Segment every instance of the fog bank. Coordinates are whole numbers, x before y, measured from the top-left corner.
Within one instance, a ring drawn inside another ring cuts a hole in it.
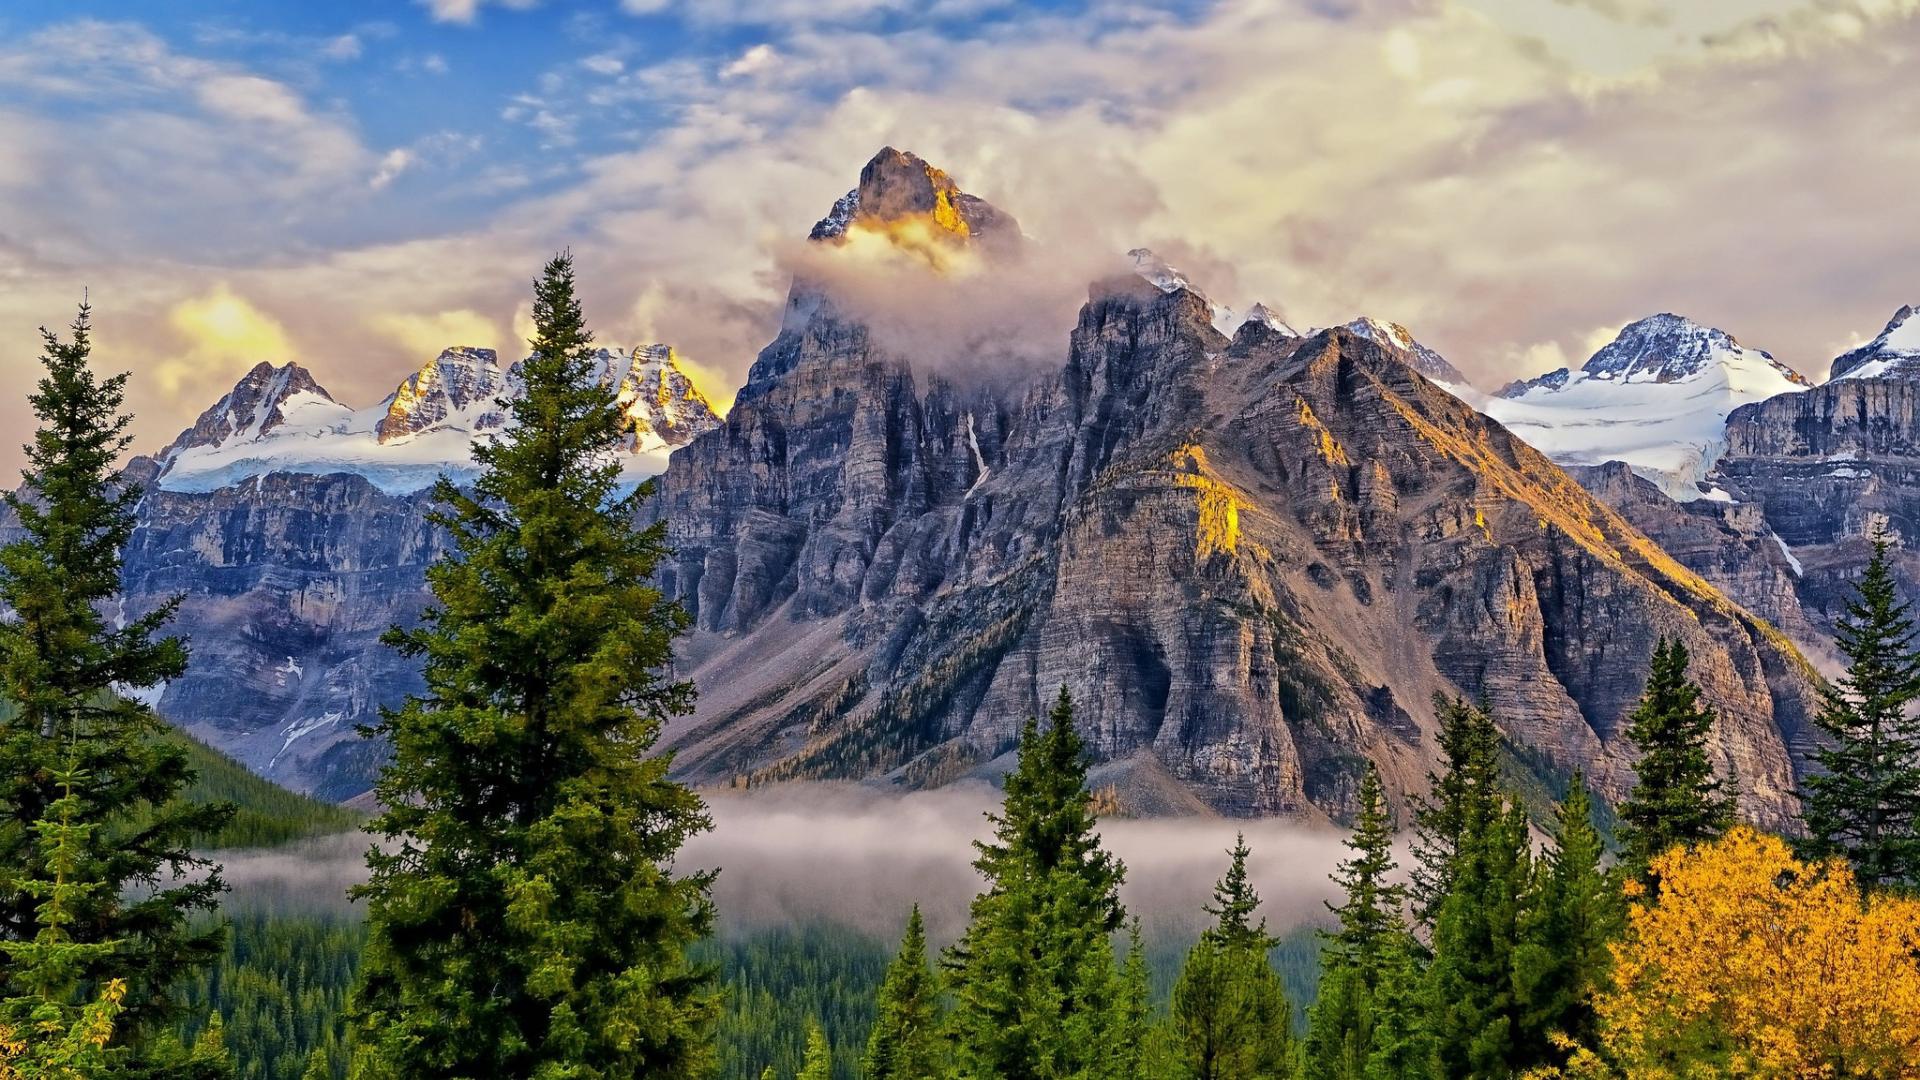
[[[991,835],[986,814],[999,806],[1000,792],[985,785],[959,785],[928,792],[892,793],[864,785],[810,783],[707,796],[715,828],[691,840],[680,860],[681,869],[719,869],[714,891],[723,931],[746,932],[787,924],[830,922],[889,938],[898,932],[910,904],[919,902],[937,939],[957,935],[981,880],[973,868],[974,842]],[[1276,819],[1182,818],[1145,820],[1103,819],[1099,826],[1104,843],[1127,865],[1121,898],[1155,936],[1192,933],[1202,924],[1212,885],[1225,869],[1236,832],[1244,832],[1252,851],[1248,869],[1275,931],[1326,920],[1323,902],[1337,896],[1326,875],[1344,854],[1342,832]],[[215,852],[233,889],[228,908],[349,908],[345,892],[365,878],[366,834],[355,833],[321,838],[277,850]]]

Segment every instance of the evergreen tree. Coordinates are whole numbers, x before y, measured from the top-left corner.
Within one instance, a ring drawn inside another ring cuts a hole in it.
[[[39,900],[39,927],[32,942],[0,942],[0,949],[11,962],[13,995],[0,1004],[0,1047],[15,1046],[12,1054],[0,1058],[0,1076],[75,1077],[105,1073],[125,1059],[125,1049],[105,1046],[124,999],[125,981],[111,979],[96,1002],[81,1003],[82,973],[118,948],[119,942],[77,942],[70,936],[76,915],[99,890],[100,883],[83,874],[80,860],[97,826],[75,819],[81,802],[73,793],[77,774],[66,768],[56,777],[62,793],[48,808],[48,817],[36,824],[36,835],[49,879],[30,879],[20,883],[24,891]]]
[[[113,1076],[187,1078],[223,1072],[193,1059],[170,1033],[178,1014],[177,981],[212,962],[220,949],[220,930],[190,926],[195,914],[213,910],[224,887],[213,864],[192,854],[194,839],[220,828],[233,814],[230,804],[189,805],[180,797],[196,777],[185,752],[153,710],[123,694],[150,688],[184,673],[187,653],[178,638],[160,636],[177,602],[134,617],[108,619],[120,592],[121,550],[131,535],[140,491],[115,465],[131,441],[123,405],[126,373],[96,380],[90,366],[90,308],[82,304],[66,341],[44,329],[43,375],[29,399],[40,424],[27,450],[23,489],[3,496],[17,517],[21,538],[0,549],[0,606],[14,613],[0,624],[0,867],[0,941],[23,943],[40,939],[45,900],[27,886],[53,878],[39,834],[58,801],[69,824],[65,944],[116,946],[75,953],[73,977],[90,998],[118,980],[124,985],[112,1038],[128,1052],[117,1056]],[[20,960],[0,964],[0,995],[22,995]]]
[[[368,852],[371,880],[355,894],[368,902],[369,944],[352,1016],[358,1032],[357,1073],[367,1077],[666,1078],[706,1075],[714,1059],[712,1032],[719,1005],[710,970],[687,959],[687,949],[711,930],[710,874],[676,875],[671,862],[687,838],[710,824],[699,796],[668,777],[669,757],[651,754],[663,721],[690,708],[692,688],[666,676],[686,615],[648,582],[666,551],[664,525],[633,526],[650,484],[622,497],[616,451],[624,430],[613,392],[597,380],[568,255],[549,261],[535,288],[533,353],[523,365],[524,395],[505,404],[517,423],[473,452],[483,471],[469,494],[443,478],[434,490],[454,553],[428,571],[436,602],[417,629],[394,629],[386,640],[422,663],[426,689],[368,732],[390,739],[394,757],[375,787],[384,812],[373,825],[389,842]]]
[[[1120,983],[1115,998],[1115,1015],[1110,1028],[1117,1043],[1118,1055],[1104,1073],[1115,1080],[1161,1080],[1167,1076],[1160,1046],[1155,1038],[1150,987],[1150,971],[1138,917],[1130,921],[1128,928],[1128,951],[1119,975]]]
[[[1429,792],[1413,800],[1414,841],[1411,896],[1414,918],[1431,928],[1440,904],[1450,890],[1455,857],[1469,820],[1476,815],[1486,815],[1498,801],[1500,785],[1498,757],[1500,737],[1490,712],[1463,699],[1435,695],[1434,702],[1440,729],[1439,741],[1444,768],[1439,775],[1428,773]]]
[[[1732,820],[1732,804],[1722,795],[1705,748],[1715,719],[1712,710],[1700,703],[1700,689],[1687,678],[1689,655],[1679,639],[1662,639],[1655,649],[1646,690],[1628,720],[1626,734],[1640,751],[1635,785],[1620,810],[1624,863],[1642,876],[1652,858],[1677,845],[1693,846],[1716,839]]]
[[[1376,1029],[1384,1013],[1401,1007],[1399,996],[1416,980],[1413,940],[1404,923],[1405,888],[1389,879],[1396,868],[1391,849],[1393,830],[1379,773],[1371,764],[1362,782],[1358,820],[1353,835],[1345,842],[1353,856],[1339,864],[1331,878],[1345,893],[1341,905],[1328,905],[1340,921],[1323,951],[1321,989],[1310,1011],[1304,1047],[1305,1075],[1309,1080],[1360,1080],[1371,1075],[1376,1054]],[[1414,1032],[1395,1030],[1396,1047],[1383,1055],[1391,1061],[1407,1055]]]
[[[1800,848],[1804,857],[1847,857],[1863,887],[1920,885],[1920,720],[1915,717],[1914,702],[1920,698],[1920,649],[1916,649],[1917,630],[1906,603],[1900,600],[1889,562],[1890,541],[1876,535],[1871,558],[1845,616],[1837,622],[1836,642],[1848,659],[1848,670],[1837,684],[1824,684],[1817,722],[1831,740],[1814,753],[1823,771],[1806,779],[1802,795],[1804,819],[1810,835]]]
[[[1576,772],[1556,812],[1556,840],[1542,862],[1536,899],[1522,926],[1522,939],[1515,951],[1515,985],[1520,1007],[1516,1034],[1517,1056],[1526,1066],[1563,1065],[1564,1054],[1554,1049],[1553,1035],[1560,1034],[1583,1046],[1594,1046],[1598,1035],[1592,997],[1605,986],[1612,959],[1607,943],[1625,923],[1621,885],[1600,868],[1604,845],[1592,821],[1592,802],[1582,775]]]
[[[1167,1029],[1173,1076],[1187,1080],[1247,1080],[1284,1077],[1291,1071],[1292,1008],[1278,973],[1273,970],[1267,954],[1278,941],[1267,933],[1264,919],[1254,922],[1259,900],[1246,875],[1248,851],[1242,835],[1230,852],[1230,868],[1214,889],[1215,904],[1206,909],[1217,918],[1187,955],[1173,990]]]
[[[889,966],[876,998],[876,1015],[864,1058],[864,1074],[867,1080],[929,1080],[941,1074],[945,1054],[939,1039],[939,989],[929,963],[923,918],[917,904],[912,909],[898,954]]]
[[[1229,850],[1230,862],[1227,872],[1216,884],[1213,891],[1213,902],[1203,909],[1215,918],[1215,924],[1204,932],[1217,943],[1234,947],[1259,950],[1263,953],[1279,942],[1268,933],[1264,917],[1255,924],[1254,919],[1260,900],[1248,877],[1246,862],[1251,853],[1242,834],[1237,834],[1235,846]]]
[[[1449,874],[1451,885],[1435,917],[1430,959],[1424,978],[1420,1013],[1440,1075],[1448,1077],[1501,1078],[1516,1075],[1521,1058],[1516,1043],[1520,1007],[1514,987],[1515,952],[1530,893],[1531,865],[1527,818],[1522,808],[1501,798],[1491,806],[1477,807],[1465,819]]]
[[[977,867],[989,884],[972,902],[969,928],[947,955],[955,1004],[950,1022],[956,1074],[966,1079],[1107,1076],[1123,1051],[1112,1038],[1118,982],[1111,938],[1124,921],[1117,892],[1124,870],[1100,845],[1090,804],[1082,743],[1073,725],[1073,701],[1063,688],[1044,731],[1031,717],[1022,728],[1018,765],[1006,779],[1003,809],[993,816],[994,838],[977,844]]]
[[[818,1023],[814,1022],[809,1025],[807,1044],[802,1066],[795,1080],[832,1080],[833,1073],[831,1048],[824,1031]]]

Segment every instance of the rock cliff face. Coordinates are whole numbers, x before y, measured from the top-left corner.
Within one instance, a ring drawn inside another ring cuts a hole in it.
[[[1735,497],[1758,508],[1773,532],[1790,548],[1802,567],[1797,590],[1811,620],[1827,634],[1851,597],[1851,581],[1865,561],[1870,534],[1881,529],[1896,541],[1900,578],[1920,600],[1920,556],[1914,552],[1920,509],[1920,381],[1887,375],[1840,378],[1808,391],[1742,407],[1728,418],[1726,452],[1719,463],[1717,477]]]
[[[1133,277],[1096,285],[1068,342],[1064,366],[1013,387],[965,384],[884,352],[827,297],[797,284],[782,333],[761,355],[725,424],[672,456],[655,512],[666,516],[678,554],[662,581],[697,618],[685,661],[703,690],[699,713],[670,731],[686,775],[710,783],[802,776],[881,776],[921,785],[1001,768],[1022,720],[1064,683],[1075,691],[1105,781],[1135,805],[1203,804],[1226,812],[1345,817],[1366,760],[1378,761],[1395,791],[1416,790],[1433,757],[1431,694],[1451,690],[1491,700],[1521,761],[1550,772],[1579,766],[1612,796],[1631,781],[1620,729],[1657,636],[1679,635],[1696,654],[1695,673],[1722,710],[1713,752],[1740,777],[1747,812],[1777,825],[1793,812],[1791,754],[1813,702],[1806,664],[1780,634],[1724,598],[1542,456],[1414,370],[1406,351],[1343,327],[1300,338],[1253,319],[1227,339],[1203,295]],[[841,202],[874,206],[864,188]]]

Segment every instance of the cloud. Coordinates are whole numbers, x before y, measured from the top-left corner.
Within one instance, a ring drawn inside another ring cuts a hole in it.
[[[234,292],[223,282],[206,293],[174,304],[166,317],[179,345],[158,363],[145,368],[165,394],[177,395],[187,390],[218,395],[231,386],[231,373],[264,361],[275,365],[298,358],[282,323]],[[202,406],[212,404],[214,397],[207,397]]]
[[[375,189],[384,188],[416,163],[416,155],[408,148],[394,148],[386,153],[381,159],[377,171],[369,180],[369,185]]]
[[[375,331],[400,343],[408,353],[424,360],[437,354],[446,347],[458,345],[492,349],[514,356],[513,349],[505,347],[498,321],[471,310],[460,309],[427,314],[386,314],[375,316],[370,322]]]
[[[428,10],[430,17],[436,21],[470,25],[477,21],[480,10],[487,6],[497,6],[511,10],[528,10],[539,6],[539,0],[417,0],[420,4]]]
[[[853,785],[809,784],[707,796],[714,828],[691,839],[676,862],[680,869],[719,869],[713,893],[725,933],[799,924],[830,923],[890,938],[896,935],[910,905],[920,903],[935,939],[952,939],[964,928],[969,903],[984,883],[972,866],[974,842],[991,832],[985,815],[999,806],[1000,792],[975,784],[901,795]],[[1121,900],[1156,935],[1191,935],[1204,925],[1212,885],[1225,870],[1235,835],[1244,832],[1252,852],[1248,871],[1272,930],[1326,923],[1325,901],[1338,897],[1327,876],[1345,852],[1342,832],[1289,822],[1192,818],[1143,821],[1104,818],[1098,825],[1103,844],[1127,866]],[[366,879],[364,834],[316,839],[284,850],[217,853],[237,903],[343,904],[346,888]]]
[[[319,48],[320,55],[326,59],[338,61],[348,61],[357,59],[364,53],[364,45],[361,38],[355,34],[348,33],[335,36],[326,40]]]

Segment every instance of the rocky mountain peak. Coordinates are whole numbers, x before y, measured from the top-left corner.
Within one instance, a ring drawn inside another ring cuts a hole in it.
[[[374,427],[378,442],[385,444],[449,422],[462,423],[472,432],[500,426],[506,418],[492,403],[505,387],[506,377],[494,350],[467,346],[448,347],[400,384],[383,404],[385,415]]]
[[[1879,335],[1867,344],[1837,357],[1830,368],[1830,379],[1853,378],[1907,378],[1920,377],[1920,319],[1914,305],[1905,305],[1900,308]]]
[[[961,190],[947,173],[911,153],[888,146],[875,155],[861,170],[858,186],[836,201],[829,213],[812,227],[811,240],[838,240],[862,228],[893,237],[915,226],[924,227],[930,235],[953,240],[1016,243],[1020,235],[1017,220],[987,202]]]
[[[247,372],[236,384],[163,451],[163,457],[193,447],[222,445],[231,441],[256,440],[287,423],[289,415],[316,408],[344,411],[303,366],[290,361],[277,367],[263,360]]]
[[[1256,302],[1247,311],[1241,321],[1243,326],[1248,323],[1256,323],[1284,337],[1300,337],[1300,333],[1285,321],[1275,312],[1262,303]]]
[[[1580,369],[1587,378],[1628,382],[1675,382],[1704,372],[1717,365],[1747,363],[1769,367],[1792,383],[1803,387],[1810,385],[1807,379],[1763,350],[1746,349],[1727,332],[1672,313],[1660,313],[1631,323],[1610,343],[1594,354]]]
[[[1400,324],[1362,316],[1348,323],[1345,328],[1357,336],[1385,347],[1429,379],[1452,386],[1465,387],[1470,385],[1469,380],[1440,354],[1416,340],[1408,329]]]
[[[719,426],[721,421],[709,402],[680,364],[678,355],[670,345],[658,343],[635,348],[626,358],[624,373],[615,378],[613,368],[608,371],[609,385],[616,385],[619,403],[627,418],[637,447],[656,442],[667,447],[681,446],[696,436]]]

